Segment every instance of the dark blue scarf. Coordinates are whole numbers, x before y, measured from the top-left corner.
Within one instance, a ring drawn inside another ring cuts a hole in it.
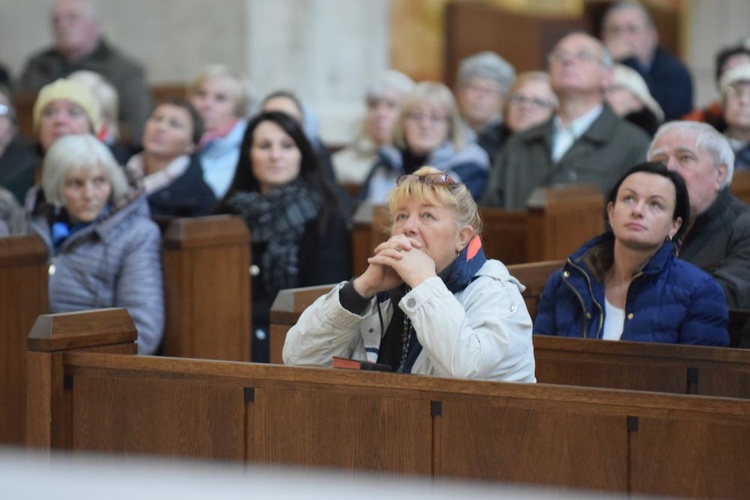
[[[56,255],[63,243],[72,235],[90,225],[100,221],[107,217],[111,211],[112,206],[108,203],[94,221],[90,222],[79,222],[73,223],[70,218],[67,212],[64,208],[54,215],[50,225],[51,238],[54,252]]]

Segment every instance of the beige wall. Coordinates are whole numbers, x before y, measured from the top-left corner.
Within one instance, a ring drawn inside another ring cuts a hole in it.
[[[347,141],[354,133],[355,122],[364,111],[362,97],[367,86],[388,64],[388,0],[99,0],[103,31],[113,43],[145,66],[150,82],[156,84],[189,82],[206,64],[222,62],[248,73],[259,96],[282,87],[295,91],[320,114],[323,137],[335,142]],[[51,44],[49,10],[52,0],[0,0],[0,58],[17,77],[27,56]]]
[[[223,62],[243,68],[246,60],[245,0],[101,0],[100,5],[104,33],[119,47],[146,66],[151,82],[179,82],[190,78],[204,65],[212,61]],[[49,45],[51,41],[49,17],[49,10],[52,0],[0,0],[0,59],[10,66],[15,75],[19,74],[27,56]]]
[[[716,54],[722,47],[733,45],[742,37],[750,37],[750,0],[687,0],[687,35],[685,41],[689,58],[687,62],[693,73],[696,83],[695,103],[699,105],[703,105],[715,99],[718,94],[714,81],[714,58]]]

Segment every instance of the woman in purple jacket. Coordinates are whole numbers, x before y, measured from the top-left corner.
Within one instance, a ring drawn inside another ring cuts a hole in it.
[[[683,178],[660,163],[647,162],[637,165],[628,171],[613,188],[606,206],[610,230],[586,243],[568,259],[564,267],[551,276],[543,293],[533,332],[539,334],[611,340],[729,346],[727,307],[722,290],[711,276],[690,263],[677,258],[680,238],[687,230],[690,220],[689,196]]]

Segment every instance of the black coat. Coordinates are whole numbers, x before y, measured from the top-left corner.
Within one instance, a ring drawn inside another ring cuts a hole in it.
[[[159,217],[197,217],[210,214],[216,201],[212,190],[204,181],[201,165],[197,156],[193,155],[190,160],[190,164],[185,172],[166,187],[149,195],[148,202],[152,216]]]

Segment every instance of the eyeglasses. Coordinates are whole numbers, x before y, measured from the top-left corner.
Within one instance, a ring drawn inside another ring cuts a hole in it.
[[[471,84],[464,85],[462,88],[478,95],[486,96],[499,95],[503,94],[503,89],[498,86],[485,86],[477,84]]]
[[[447,123],[447,115],[413,112],[407,114],[406,117],[408,120],[413,121],[419,123],[423,122],[425,119],[429,121],[429,123],[434,125],[438,124]]]
[[[742,81],[730,86],[727,90],[727,95],[731,95],[738,99],[746,99],[750,98],[750,82]]]
[[[547,100],[537,98],[533,98],[527,97],[523,95],[514,93],[509,95],[509,101],[512,103],[522,105],[526,104],[532,107],[539,109],[553,107],[553,103]]]
[[[647,30],[648,27],[646,25],[638,24],[628,24],[621,26],[609,26],[604,29],[605,35],[618,36],[624,34],[628,34],[633,35]]]
[[[441,173],[432,173],[420,176],[413,174],[408,174],[402,175],[397,178],[396,185],[399,186],[407,182],[420,182],[426,184],[447,187],[452,190],[460,185],[449,174]]]
[[[581,50],[574,52],[559,49],[552,52],[548,55],[548,59],[549,63],[558,63],[562,62],[566,59],[571,59],[580,62],[597,62],[603,64],[603,59],[596,53],[586,50]]]

